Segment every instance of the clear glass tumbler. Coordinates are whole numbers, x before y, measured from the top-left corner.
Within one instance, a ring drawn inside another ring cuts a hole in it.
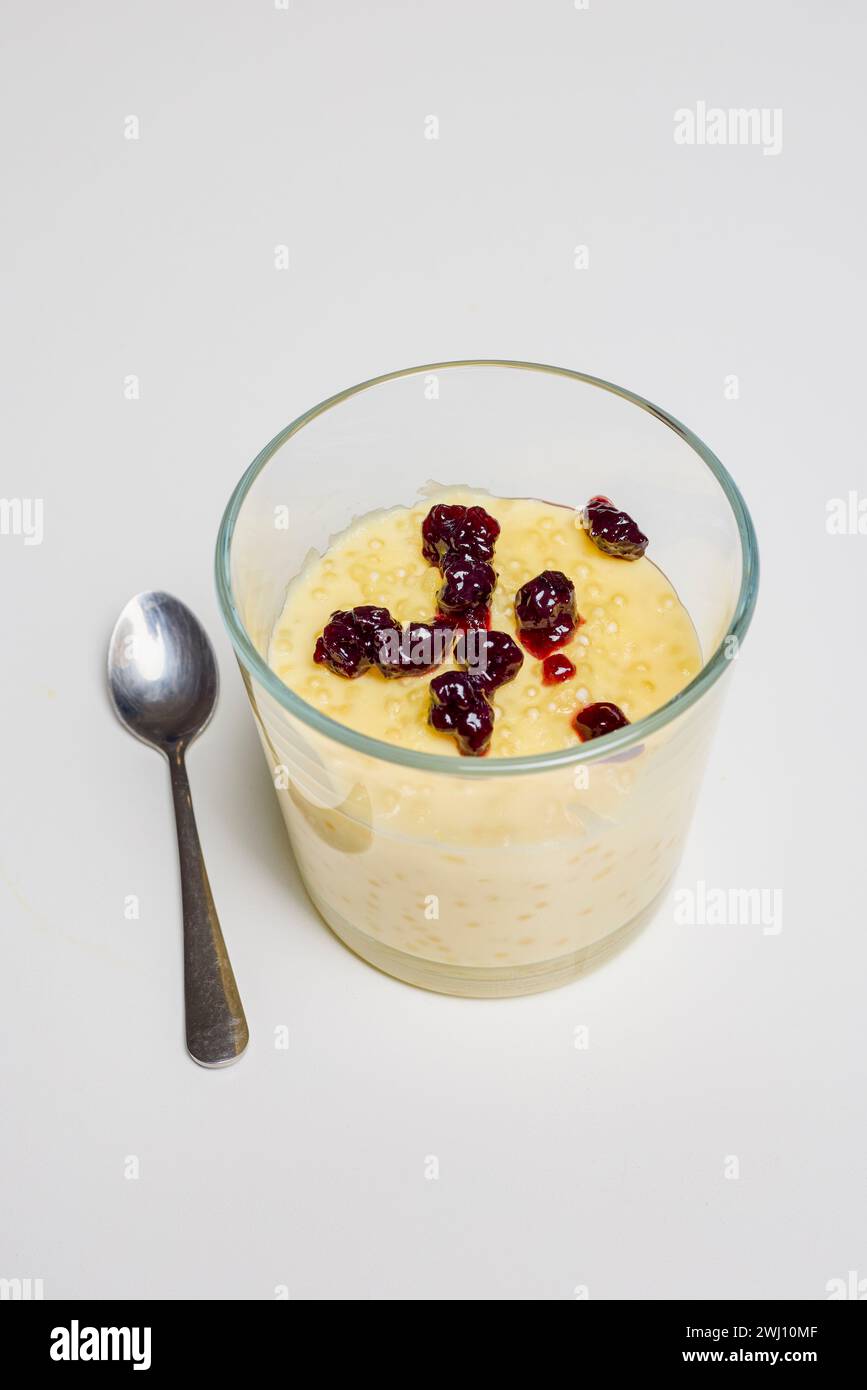
[[[235,649],[301,875],[315,907],[340,939],[363,959],[401,980],[439,992],[478,997],[528,993],[563,984],[627,940],[651,915],[670,879],[682,850],[728,670],[751,620],[757,592],[758,558],[754,529],[742,497],[721,463],[696,436],[661,409],[617,386],[570,370],[520,362],[470,361],[426,365],[388,374],[348,389],[309,410],[274,438],[249,467],[231,497],[219,532],[216,567],[219,601]],[[604,738],[540,756],[478,759],[412,752],[361,734],[335,722],[287,688],[268,666],[269,643],[290,582],[307,557],[365,512],[414,503],[431,481],[580,507],[597,491],[613,497],[638,519],[651,540],[649,555],[674,585],[696,626],[705,664],[689,685],[652,715]]]

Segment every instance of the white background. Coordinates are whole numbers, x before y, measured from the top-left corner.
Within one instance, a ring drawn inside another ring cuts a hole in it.
[[[74,5],[6,0],[3,7],[2,495],[45,499],[44,543],[0,535],[2,625],[2,1153],[0,1277],[42,1277],[46,1295],[269,1298],[284,1284],[293,1298],[549,1299],[719,1296],[824,1298],[828,1280],[867,1270],[864,1103],[864,536],[826,533],[827,501],[864,490],[863,6],[856,2],[638,0],[441,0],[416,3],[309,0],[98,0]],[[676,926],[672,896],[633,947],[580,983],[548,995],[506,1002],[463,1002],[410,990],[359,963],[323,927],[301,890],[213,592],[212,550],[221,510],[243,467],[280,427],[323,396],[384,370],[437,359],[486,355],[541,360],[599,374],[658,401],[709,441],[743,488],[761,539],[764,579],[756,621],[738,662],[678,884],[782,889],[784,928]],[[198,1070],[183,1052],[179,892],[166,767],[113,720],[103,688],[104,651],[115,616],[131,593],[156,586],[178,593],[203,617],[220,655],[224,690],[216,720],[189,760],[211,879],[252,1029],[248,1056],[223,1074]],[[696,104],[783,109],[783,151],[675,145],[673,112]],[[126,895],[140,896],[140,920],[124,919]],[[290,269],[274,269],[274,247],[289,246]],[[575,245],[589,247],[589,268],[574,269]],[[426,116],[439,117],[440,139],[425,140]],[[139,117],[140,139],[123,138],[128,115]],[[130,374],[140,377],[140,400],[124,399]],[[289,1026],[289,1050],[274,1049],[277,1026]],[[440,1179],[425,1180],[426,1156],[438,1156]],[[128,1155],[139,1157],[140,1179],[124,1179]]]

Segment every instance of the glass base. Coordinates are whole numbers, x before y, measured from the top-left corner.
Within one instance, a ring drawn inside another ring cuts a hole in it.
[[[354,953],[379,970],[405,983],[434,992],[466,998],[502,998],[533,994],[569,984],[616,954],[634,938],[655,913],[668,890],[667,883],[650,903],[632,919],[603,939],[577,951],[536,964],[494,968],[464,967],[428,960],[383,945],[360,931],[322,902],[307,884],[307,890],[315,907],[336,936]]]

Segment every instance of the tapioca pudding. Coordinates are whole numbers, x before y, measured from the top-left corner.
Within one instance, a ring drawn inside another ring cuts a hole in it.
[[[497,498],[453,488],[437,497],[435,504],[478,509],[495,518],[500,532],[488,547],[495,583],[485,605],[484,627],[507,635],[518,647],[524,659],[510,679],[488,692],[494,720],[485,752],[495,758],[544,753],[576,744],[575,718],[583,709],[603,702],[617,707],[630,723],[642,718],[673,697],[701,668],[701,655],[692,622],[669,581],[645,554],[631,560],[602,550],[589,533],[584,513],[537,499]],[[332,615],[360,608],[383,610],[401,626],[449,621],[440,608],[444,571],[423,552],[423,525],[432,508],[430,498],[414,507],[372,513],[333,539],[325,555],[313,556],[289,586],[284,610],[273,632],[269,663],[285,684],[326,715],[351,728],[401,747],[451,757],[461,755],[460,744],[430,723],[431,675],[462,669],[451,647],[436,666],[396,676],[374,660],[361,676],[351,679],[316,657],[317,644]],[[516,613],[516,597],[548,574],[564,576],[574,590],[575,622],[563,640],[551,644],[551,661],[529,640]],[[459,608],[451,614],[460,629],[463,615]]]

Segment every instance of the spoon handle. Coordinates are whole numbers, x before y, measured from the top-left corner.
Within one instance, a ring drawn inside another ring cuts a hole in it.
[[[179,854],[183,904],[184,972],[186,1046],[192,1059],[204,1067],[220,1067],[235,1061],[245,1050],[249,1037],[247,1024],[213,899],[198,835],[183,752],[179,750],[169,755]]]

